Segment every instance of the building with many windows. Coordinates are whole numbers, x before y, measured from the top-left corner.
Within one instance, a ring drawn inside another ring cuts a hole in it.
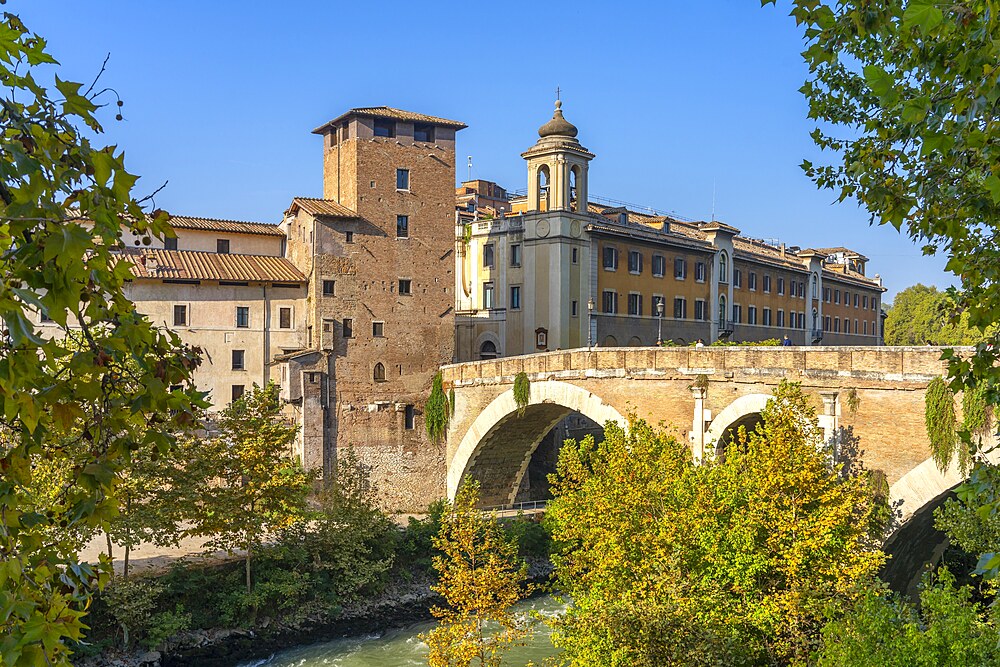
[[[456,350],[459,361],[586,346],[641,346],[669,340],[681,344],[702,340],[758,341],[788,336],[795,345],[872,345],[880,342],[882,280],[866,276],[866,257],[845,248],[807,249],[743,237],[738,229],[721,222],[694,222],[589,201],[588,166],[594,155],[579,143],[577,129],[564,118],[559,101],[552,119],[539,129],[539,141],[524,153],[529,175],[526,195],[510,200],[509,211],[480,210],[470,217],[469,197],[458,203],[456,266]]]

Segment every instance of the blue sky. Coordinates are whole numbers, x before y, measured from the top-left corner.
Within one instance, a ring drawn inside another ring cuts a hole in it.
[[[458,135],[458,179],[467,177],[466,156],[473,155],[473,177],[492,179],[511,189],[526,187],[526,170],[519,154],[537,139],[536,128],[550,118],[556,85],[561,86],[566,118],[580,128],[579,140],[597,155],[590,172],[591,193],[710,220],[714,193],[716,218],[740,228],[745,235],[816,247],[847,245],[870,257],[869,273],[881,273],[891,296],[912,283],[950,285],[942,257],[923,257],[920,248],[891,228],[869,227],[867,214],[852,204],[833,204],[833,193],[817,191],[798,166],[804,158],[822,160],[810,140],[805,100],[798,91],[808,73],[800,58],[801,38],[785,4],[761,9],[757,0],[506,3],[384,2],[164,2],[12,0],[5,6],[49,40],[50,50],[62,64],[61,77],[90,82],[107,53],[112,54],[102,83],[117,89],[125,102],[123,123],[107,119],[108,140],[125,148],[128,165],[147,192],[168,181],[156,204],[174,213],[277,222],[293,195],[321,196],[321,144],[309,130],[355,106],[387,105],[461,120],[470,126]]]

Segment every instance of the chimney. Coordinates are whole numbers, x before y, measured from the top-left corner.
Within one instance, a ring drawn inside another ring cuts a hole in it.
[[[787,257],[786,256],[786,247],[785,243],[782,242],[780,245],[780,256],[783,258]]]

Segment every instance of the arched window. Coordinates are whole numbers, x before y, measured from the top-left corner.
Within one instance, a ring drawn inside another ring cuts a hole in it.
[[[726,252],[721,252],[719,256],[719,282],[728,283],[728,258]]]
[[[811,290],[813,299],[818,299],[818,281],[817,276],[813,273],[811,280],[811,286],[812,284]]]
[[[373,374],[373,378],[375,382],[385,382],[386,380],[385,369],[384,365],[380,362],[375,364]]]
[[[497,358],[499,356],[494,341],[487,340],[482,343],[480,350],[480,359],[485,360]]]
[[[580,210],[580,206],[578,190],[579,174],[579,166],[574,166],[570,169],[569,178],[569,190],[570,206],[571,210],[579,212]]]
[[[719,329],[726,329],[727,307],[727,301],[725,295],[719,295],[719,304],[718,308],[719,316]]]
[[[604,343],[604,347],[617,347],[617,341],[615,337],[611,335],[609,335],[605,338]]]
[[[549,210],[550,171],[547,165],[542,165],[538,168],[537,175],[538,201],[536,206],[536,210]]]
[[[812,312],[812,329],[814,333],[819,331],[819,319],[818,310],[814,308]]]

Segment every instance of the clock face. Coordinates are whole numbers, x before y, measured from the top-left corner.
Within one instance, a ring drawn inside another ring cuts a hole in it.
[[[550,229],[550,223],[546,220],[540,220],[536,225],[536,232],[537,236],[541,237],[545,237],[549,235]]]

